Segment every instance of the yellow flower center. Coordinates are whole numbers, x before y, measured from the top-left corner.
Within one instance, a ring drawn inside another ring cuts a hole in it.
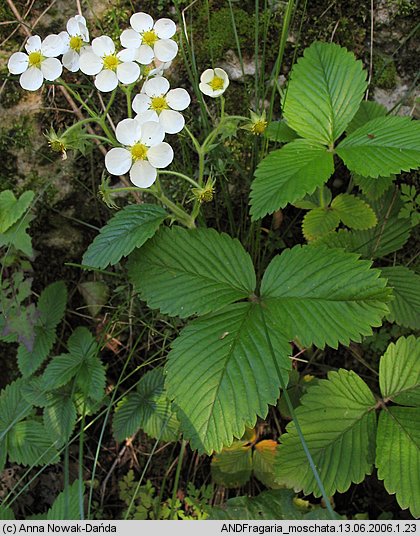
[[[169,108],[165,97],[163,96],[159,96],[157,97],[153,97],[151,100],[151,109],[155,111],[159,114],[164,110]]]
[[[141,160],[146,160],[147,158],[147,153],[148,149],[144,144],[140,143],[137,143],[131,147],[131,154],[134,161]]]
[[[83,45],[83,41],[81,37],[79,36],[74,36],[72,37],[71,37],[69,45],[71,49],[79,53]]]
[[[159,38],[158,37],[154,30],[150,30],[145,32],[142,34],[142,40],[144,44],[151,46],[153,46]]]
[[[31,67],[35,67],[40,68],[42,61],[42,55],[40,51],[34,51],[29,54],[29,59],[28,59],[30,68]]]
[[[260,119],[262,120],[259,120],[254,123],[253,124],[251,128],[252,132],[256,135],[260,135],[263,134],[267,127],[267,121]]]
[[[213,76],[215,77],[209,82],[210,87],[214,90],[222,90],[224,87],[224,82],[223,78],[217,76]]]
[[[103,57],[103,62],[104,68],[112,71],[116,71],[117,68],[120,62],[120,61],[115,54],[111,54],[113,55],[108,55]]]

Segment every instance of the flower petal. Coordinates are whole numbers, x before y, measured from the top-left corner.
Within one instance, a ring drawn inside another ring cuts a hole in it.
[[[130,28],[123,31],[120,37],[120,41],[122,46],[129,49],[132,48],[139,48],[141,44],[141,38],[139,33],[134,30]]]
[[[52,58],[46,58],[41,64],[41,71],[43,75],[46,80],[51,81],[55,80],[61,76],[63,67],[60,61],[56,58],[50,57]]]
[[[80,69],[84,74],[91,75],[96,75],[102,70],[103,66],[103,62],[101,58],[92,52],[85,52],[80,57]]]
[[[41,45],[41,52],[44,57],[51,58],[56,57],[62,54],[64,49],[62,40],[59,35],[51,35],[47,36],[44,40]]]
[[[169,81],[165,78],[161,76],[157,76],[157,77],[150,79],[144,84],[143,91],[150,97],[154,97],[164,95],[169,91],[170,85]]]
[[[76,72],[79,70],[80,64],[80,57],[78,53],[73,50],[69,50],[63,55],[62,60],[62,62],[65,68],[72,72]]]
[[[213,97],[215,96],[215,92],[207,83],[201,82],[199,84],[199,88],[202,93],[208,96]]]
[[[190,96],[186,90],[182,88],[175,88],[177,89],[170,90],[166,96],[167,103],[172,109],[180,111],[185,110],[189,105],[191,101]]]
[[[113,40],[108,36],[101,36],[93,39],[92,44],[93,52],[98,56],[102,58],[104,56],[114,54],[115,50],[115,46]]]
[[[116,73],[119,81],[123,84],[130,84],[136,82],[140,76],[140,67],[137,63],[131,62],[124,62],[117,66]]]
[[[98,90],[104,92],[108,92],[112,91],[116,88],[118,84],[118,80],[117,76],[115,72],[107,69],[99,72],[94,81],[95,86]]]
[[[142,114],[140,113],[144,112],[150,108],[151,100],[149,96],[148,96],[144,93],[138,93],[134,98],[132,104],[132,109],[138,114]]]
[[[70,36],[67,31],[63,31],[58,34],[63,44],[63,54],[65,53],[69,50],[70,46]]]
[[[215,68],[214,71],[216,76],[223,79],[224,83],[224,90],[228,87],[230,80],[229,82],[229,78],[227,74],[223,69],[219,68]]]
[[[157,176],[157,170],[148,162],[144,160],[139,160],[134,163],[130,171],[130,179],[133,184],[138,187],[143,188],[147,188],[151,186],[155,181]]]
[[[141,45],[138,51],[137,61],[141,64],[144,65],[149,65],[154,59],[154,52],[152,48],[148,45]]]
[[[114,175],[122,175],[126,173],[130,168],[132,164],[132,158],[131,153],[127,149],[121,148],[113,148],[105,155],[105,165],[108,172]]]
[[[142,33],[153,28],[153,24],[154,22],[152,17],[148,14],[143,12],[139,12],[132,15],[130,19],[130,23],[133,29],[138,32]]]
[[[148,150],[147,156],[149,161],[153,167],[160,168],[164,168],[168,166],[172,162],[174,155],[172,147],[166,142],[162,142],[162,143],[155,145]]]
[[[204,83],[208,83],[212,81],[215,75],[215,71],[212,69],[207,69],[201,74],[200,78],[200,82]]]
[[[141,126],[141,136],[140,140],[148,147],[151,147],[162,142],[164,138],[165,133],[163,127],[157,122],[153,121],[144,122]],[[140,124],[136,119],[135,121]]]
[[[175,34],[176,30],[176,24],[170,19],[166,18],[162,18],[157,21],[154,26],[154,29],[157,35],[161,39],[169,39]]]
[[[31,67],[25,71],[20,77],[20,84],[23,89],[30,91],[35,91],[39,89],[42,85],[44,79],[41,70],[35,67]]]
[[[155,43],[154,48],[154,53],[156,57],[159,61],[166,62],[173,60],[176,56],[178,52],[178,46],[176,42],[170,39],[161,39]]]
[[[159,123],[159,117],[157,113],[153,110],[147,110],[135,116],[135,120],[139,122],[141,126],[142,125],[147,122],[151,122],[150,121]]]
[[[117,124],[116,131],[116,137],[119,142],[123,145],[128,146],[132,146],[140,140],[141,136],[141,127],[138,121],[134,119],[129,118],[121,121]]]
[[[24,72],[28,67],[28,55],[22,52],[16,52],[9,58],[8,65],[9,72],[12,74],[20,74]]]
[[[41,49],[41,39],[38,35],[34,35],[34,36],[29,37],[25,45],[25,48],[28,53],[28,54],[35,51],[40,51]]]
[[[184,128],[185,124],[185,120],[182,114],[176,111],[170,110],[163,110],[159,117],[159,122],[164,129],[166,133],[171,134],[175,134],[180,132]]]

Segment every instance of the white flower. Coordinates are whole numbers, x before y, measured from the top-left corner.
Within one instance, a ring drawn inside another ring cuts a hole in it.
[[[8,62],[8,68],[11,74],[20,74],[20,84],[22,88],[31,91],[36,91],[42,86],[44,79],[51,81],[55,80],[62,74],[62,67],[61,62],[55,57],[62,53],[63,45],[59,35],[51,35],[47,37],[42,42],[40,37],[36,35],[28,38],[25,47],[27,54],[20,52],[13,53]]]
[[[77,15],[69,19],[66,26],[67,30],[60,33],[59,35],[63,42],[63,56],[62,61],[64,66],[71,72],[77,72],[79,69],[79,63],[80,55],[87,50],[86,43],[89,43],[89,33],[86,24],[86,20],[82,15]]]
[[[159,76],[151,79],[146,82],[143,87],[142,92],[135,96],[132,104],[133,110],[139,115],[135,118],[142,123],[149,121],[158,121],[161,125],[166,133],[171,134],[175,134],[179,132],[184,128],[185,122],[183,115],[178,111],[185,110],[189,105],[191,100],[188,92],[184,89],[180,88],[169,90],[170,85],[167,79]]]
[[[199,89],[206,95],[212,97],[217,97],[223,94],[229,85],[229,79],[227,73],[223,69],[219,68],[213,69],[208,69],[203,72],[200,79]]]
[[[151,63],[154,58],[162,62],[168,62],[174,59],[178,51],[178,44],[170,38],[174,36],[176,29],[176,24],[171,20],[166,18],[158,19],[155,24],[152,17],[148,14],[140,12],[132,15],[130,19],[131,29],[124,30],[120,37],[122,46],[131,49],[137,49],[136,60],[143,65],[147,65]]]
[[[165,168],[172,162],[174,154],[170,144],[163,142],[164,136],[164,131],[160,124],[156,122],[147,122],[142,125],[135,119],[124,119],[116,126],[116,134],[117,140],[125,147],[112,149],[106,154],[105,161],[105,165],[109,173],[116,175],[121,175],[130,171],[130,179],[132,183],[141,188],[147,188],[155,182],[157,175],[157,168]]]
[[[130,84],[138,80],[140,73],[140,66],[133,61],[134,57],[134,52],[129,50],[125,50],[115,53],[115,46],[111,38],[107,36],[102,36],[92,40],[92,52],[85,52],[80,57],[80,70],[87,75],[96,75],[94,82],[96,87],[101,91],[106,92],[114,90],[117,86],[119,81],[123,84]]]

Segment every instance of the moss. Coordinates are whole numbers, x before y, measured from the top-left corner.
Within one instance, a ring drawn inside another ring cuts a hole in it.
[[[397,70],[394,62],[386,57],[379,55],[375,55],[373,65],[374,65],[373,78],[372,82],[374,86],[385,89],[392,89],[396,86],[397,80]]]

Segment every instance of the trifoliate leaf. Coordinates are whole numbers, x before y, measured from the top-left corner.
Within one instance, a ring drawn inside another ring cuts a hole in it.
[[[390,313],[388,318],[391,322],[395,322],[400,325],[414,329],[420,329],[420,276],[407,268],[402,266],[381,268],[383,277],[388,278],[388,286],[393,288],[394,299],[389,304]]]
[[[374,227],[377,223],[377,218],[375,213],[371,207],[364,201],[362,199],[349,194],[340,194],[331,202],[331,209],[335,211],[344,225],[353,229],[362,230],[368,229]]]
[[[309,241],[324,235],[332,231],[339,225],[340,221],[338,213],[328,207],[324,208],[316,208],[306,213],[302,223],[302,229],[304,237]]]
[[[163,313],[184,318],[196,314],[201,315],[221,308],[230,303],[250,296],[254,291],[256,282],[254,270],[251,259],[238,240],[234,239],[223,233],[219,233],[212,229],[201,229],[187,230],[175,226],[170,229],[162,229],[143,248],[132,255],[129,261],[129,277],[135,288],[151,308],[159,308]]]
[[[348,347],[350,340],[360,341],[362,335],[372,334],[371,326],[377,327],[381,325],[382,317],[388,313],[387,303],[391,292],[386,286],[386,280],[380,278],[380,271],[370,268],[371,262],[358,259],[358,255],[330,249],[323,247],[297,246],[284,252],[272,260],[263,277],[261,288],[262,302],[279,330],[290,340],[297,338],[305,346],[315,345],[322,348],[326,345],[336,348],[340,342]]]
[[[361,61],[357,61],[352,53],[336,44],[316,42],[304,51],[304,55],[293,67],[283,105],[284,117],[288,125],[304,138],[330,146],[344,131],[357,112],[367,86],[366,75]]]
[[[123,256],[127,256],[135,249],[143,245],[147,240],[153,236],[167,215],[163,209],[155,205],[144,204],[140,205],[128,205],[111,218],[105,226],[100,230],[100,234],[96,237],[83,256],[82,263],[89,266],[102,269],[110,265],[115,265]]]
[[[138,383],[136,391],[128,394],[118,403],[114,416],[113,423],[113,432],[116,439],[121,441],[129,437],[142,430],[152,437],[158,439],[165,441],[176,441],[179,433],[179,424],[173,412],[164,387],[164,380],[163,371],[160,367],[146,373]]]
[[[341,369],[337,372],[330,372],[327,380],[322,380],[308,390],[301,400],[302,405],[295,410],[296,417],[298,421],[304,438],[327,494],[332,495],[337,491],[345,493],[352,483],[360,483],[366,475],[371,473],[375,455],[376,416],[375,415],[376,401],[371,391],[362,379],[352,371]],[[312,493],[317,497],[322,496],[306,456],[293,420],[286,428],[287,433],[282,435],[276,466],[277,482],[308,494]]]
[[[279,121],[273,121],[269,123],[264,133],[265,137],[266,137],[272,141],[283,143],[289,142],[299,137],[297,133],[287,125],[287,123],[283,120]]]
[[[260,162],[255,172],[255,178],[252,183],[250,196],[251,214],[254,220],[261,218],[285,206],[289,203],[293,203],[301,199],[307,194],[311,194],[318,187],[322,186],[330,177],[334,170],[333,155],[322,145],[303,139],[297,139],[277,150],[272,152]]]
[[[0,233],[4,233],[15,223],[22,217],[29,207],[34,197],[34,192],[30,190],[25,192],[17,200],[12,190],[6,190],[0,193]]]
[[[407,338],[403,337],[399,338],[395,344],[391,343],[382,357],[380,361],[379,376],[380,387],[383,398],[389,399],[398,404],[412,406],[420,406],[420,339],[410,336]]]
[[[378,470],[378,478],[384,481],[384,485],[389,494],[395,494],[400,507],[404,509],[409,508],[411,513],[415,517],[420,517],[420,408],[391,406],[381,412],[378,425],[376,459],[376,466]]]
[[[378,117],[387,116],[387,108],[384,106],[374,101],[362,101],[357,112],[347,127],[346,130],[347,136],[362,126],[369,121]]]
[[[274,404],[279,395],[280,382],[267,339],[259,304],[250,302],[230,305],[216,313],[209,314],[191,322],[174,342],[168,359],[166,380],[169,398],[174,401],[185,438],[191,439],[191,447],[210,454],[232,444],[234,438],[242,438],[246,427],[254,427],[258,415],[265,419],[269,404]],[[287,339],[279,334],[273,325],[272,318],[266,318],[277,361],[286,384],[288,378],[290,346]]]
[[[338,145],[336,151],[350,170],[361,175],[376,178],[384,175],[384,177],[413,169],[417,169],[420,165],[420,122],[412,120],[408,117],[388,116],[373,119],[355,131]]]

